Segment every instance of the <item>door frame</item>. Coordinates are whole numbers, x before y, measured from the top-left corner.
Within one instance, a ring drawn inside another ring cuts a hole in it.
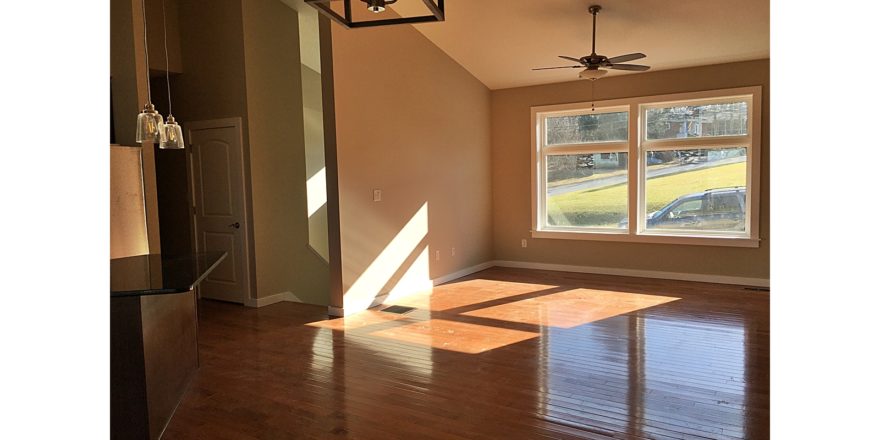
[[[243,233],[244,272],[243,270],[245,291],[242,305],[247,306],[255,302],[254,296],[255,288],[254,282],[253,249],[253,238],[250,219],[251,213],[249,175],[249,162],[244,141],[242,117],[225,118],[195,121],[185,123],[186,136],[188,151],[186,155],[187,167],[189,174],[187,181],[187,189],[190,213],[190,224],[193,252],[198,252],[198,233],[194,192],[195,187],[192,154],[192,131],[209,129],[234,128],[238,131],[240,147],[241,179],[244,213],[241,221],[243,225]],[[201,298],[200,292],[197,292],[199,298]]]

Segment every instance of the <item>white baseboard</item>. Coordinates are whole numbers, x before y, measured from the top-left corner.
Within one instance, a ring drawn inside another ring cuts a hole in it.
[[[761,287],[770,287],[770,279],[700,274],[644,270],[568,265],[530,262],[499,260],[494,260],[472,266],[431,280],[433,286],[440,285],[471,274],[493,267],[505,267],[556,271],[647,278],[677,280]],[[328,306],[328,315],[340,317],[359,312],[363,310],[346,310],[338,307]],[[388,293],[377,296],[371,303],[369,309],[381,305],[388,297]],[[272,298],[278,295],[266,298],[261,298],[260,300]],[[394,299],[402,298],[399,296]]]
[[[435,286],[446,283],[465,276],[490,268],[494,266],[494,262],[492,260],[469,267],[465,268],[456,272],[432,279],[432,284]]]
[[[546,270],[582,273],[664,279],[690,281],[749,286],[764,287],[770,287],[770,279],[727,276],[705,274],[685,273],[629,269],[596,267],[514,261],[496,260],[491,262],[492,266]]]
[[[265,297],[255,298],[250,298],[246,299],[244,304],[245,306],[258,308],[286,301],[293,302],[303,303],[303,301],[291,292],[287,291]]]

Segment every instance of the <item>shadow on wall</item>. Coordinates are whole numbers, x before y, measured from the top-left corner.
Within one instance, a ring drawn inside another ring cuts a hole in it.
[[[428,227],[428,205],[426,201],[381,252],[358,277],[344,295],[344,310],[354,312],[361,311],[385,301],[421,291],[430,290],[433,286],[430,276],[430,271],[427,241]]]

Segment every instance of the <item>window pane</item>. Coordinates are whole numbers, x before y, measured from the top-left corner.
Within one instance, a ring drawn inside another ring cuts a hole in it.
[[[647,127],[647,139],[653,140],[662,139],[721,136],[740,135],[748,135],[748,107],[746,102],[732,102],[732,103],[679,106],[648,109],[646,113]]]
[[[626,228],[625,219],[627,215],[627,153],[615,152],[611,153],[555,155],[546,157],[546,225],[553,226],[607,228]]]
[[[628,112],[616,112],[614,113],[600,113],[571,116],[551,117],[546,118],[546,141],[548,145],[619,141],[626,141],[628,137]]]
[[[647,180],[645,190],[647,219],[645,229],[738,232],[745,231],[746,157],[747,149],[735,147],[712,149],[694,149],[667,151],[647,151]]]

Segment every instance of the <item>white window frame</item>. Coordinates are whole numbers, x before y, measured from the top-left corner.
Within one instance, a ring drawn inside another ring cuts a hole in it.
[[[531,107],[531,193],[532,238],[544,238],[678,244],[745,247],[759,247],[759,213],[761,138],[761,86],[748,87],[587,102]],[[734,146],[747,148],[746,185],[746,230],[741,233],[730,232],[645,230],[645,193],[646,157],[648,151],[700,148],[717,148]],[[628,218],[637,220],[628,222],[628,229],[547,226],[546,221],[546,195],[544,165],[546,156],[552,154],[588,154],[602,152],[628,152]],[[743,136],[715,136],[653,140],[646,139],[646,113],[647,109],[675,105],[690,105],[732,101],[746,100],[748,108],[748,134]],[[599,142],[576,144],[545,145],[544,120],[548,117],[615,112],[628,109],[629,136],[626,142]]]

